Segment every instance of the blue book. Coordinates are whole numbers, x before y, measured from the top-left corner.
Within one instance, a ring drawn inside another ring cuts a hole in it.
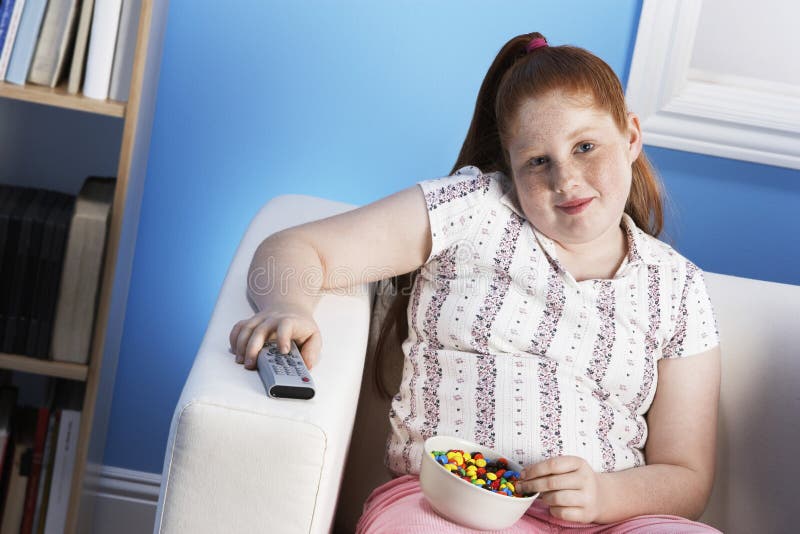
[[[0,7],[0,55],[2,52],[8,30],[15,0],[2,0]]]
[[[30,68],[46,6],[48,0],[26,0],[10,61],[5,81],[24,86]]]

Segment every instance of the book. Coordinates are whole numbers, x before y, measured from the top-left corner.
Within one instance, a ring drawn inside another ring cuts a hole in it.
[[[5,214],[5,205],[11,192],[11,187],[1,184],[0,185],[0,277],[2,277],[2,262],[3,252],[7,231],[6,227],[7,221],[7,217]]]
[[[10,59],[14,46],[18,29],[24,6],[26,0],[5,0],[4,3],[8,2],[13,3],[13,8],[6,28],[2,46],[0,49],[0,81],[5,79]]]
[[[88,362],[94,321],[96,314],[108,228],[116,181],[114,178],[88,177],[84,183],[76,201],[74,215],[71,223],[58,298],[50,356],[53,360],[86,364]]]
[[[54,270],[51,264],[56,261],[53,256],[53,249],[56,245],[57,227],[62,210],[73,202],[73,197],[64,193],[52,192],[53,201],[44,217],[42,232],[42,241],[35,283],[31,294],[32,308],[28,333],[28,342],[24,354],[38,358],[47,358],[49,353],[38,348],[43,337],[49,345],[53,312],[55,305],[54,293],[49,293],[54,285],[50,279],[53,275]],[[66,239],[66,230],[60,234],[62,239]]]
[[[13,282],[9,296],[10,300],[9,307],[10,311],[6,319],[6,324],[4,350],[8,353],[18,354],[22,334],[20,322],[20,318],[23,314],[25,291],[25,280],[29,271],[30,252],[32,244],[32,231],[34,214],[43,193],[41,189],[32,189],[33,196],[24,208],[21,224],[16,256]]]
[[[52,473],[52,466],[59,421],[59,413],[51,409],[48,422],[48,427],[44,451],[42,457],[42,465],[40,470],[36,502],[31,529],[31,533],[38,533],[43,531],[44,527],[44,520],[47,504],[47,499],[49,491],[50,478]]]
[[[13,11],[15,0],[7,0],[3,1],[0,1],[0,53],[2,53],[4,46],[8,29]]]
[[[26,82],[39,34],[46,6],[48,0],[26,0],[10,61],[6,77],[6,82],[22,85]]]
[[[8,31],[8,27],[11,22],[11,14],[14,10],[14,0],[7,0],[4,2],[0,1],[0,51],[2,51],[6,41],[6,34]]]
[[[36,419],[36,409],[28,406],[18,406],[15,411],[15,449],[13,463],[9,480],[4,510],[0,524],[0,534],[19,534],[24,513],[25,495],[30,475],[33,441]]]
[[[38,259],[33,277],[34,283],[29,295],[30,309],[26,345],[23,354],[36,357],[36,339],[40,332],[41,318],[45,304],[44,295],[45,279],[49,250],[52,244],[53,232],[53,224],[52,219],[54,211],[59,209],[58,197],[51,194],[52,202],[44,211],[41,229],[41,241],[38,251]]]
[[[18,391],[15,386],[2,386],[0,389],[0,517],[2,516],[11,470],[8,466],[13,459],[14,450],[12,426],[13,424],[13,415],[17,401]]]
[[[11,264],[4,259],[8,248],[7,243],[9,236],[9,229],[11,214],[11,206],[13,206],[16,198],[20,193],[19,189],[9,186],[2,186],[0,198],[0,333],[5,324],[6,302],[3,298],[4,292],[5,280],[10,276],[9,272],[11,268]],[[0,352],[2,352],[2,342],[0,342]]]
[[[68,93],[77,95],[83,82],[83,77],[86,61],[86,53],[94,5],[94,0],[83,0],[81,6],[81,11],[78,24],[69,75],[68,84]]]
[[[108,98],[114,53],[121,9],[121,0],[95,0],[94,10],[92,20],[83,90],[84,95],[91,98],[104,100]]]
[[[45,534],[62,534],[66,521],[73,471],[75,463],[81,413],[80,411],[63,408],[61,412],[61,419],[57,441],[45,523]]]
[[[13,237],[15,231],[12,225],[13,212],[17,202],[22,193],[21,189],[9,186],[4,204],[0,204],[0,352],[3,351],[4,330],[8,311],[10,285],[13,272],[12,253],[16,246],[16,242]]]
[[[52,87],[56,87],[61,78],[69,51],[74,39],[78,8],[78,0],[49,0],[28,77],[30,83]]]
[[[22,286],[19,290],[22,296],[20,304],[20,311],[17,318],[14,353],[34,356],[28,352],[28,341],[31,319],[34,315],[38,315],[39,311],[34,309],[34,293],[37,283],[37,277],[44,259],[42,255],[42,242],[46,215],[59,194],[51,191],[40,189],[30,211],[31,218],[30,222],[29,239],[25,252],[26,262]]]
[[[138,31],[139,17],[141,10],[141,0],[123,0],[113,63],[109,98],[116,101],[126,102],[128,99]]]
[[[21,525],[22,516],[24,507],[24,494],[26,485],[28,480],[28,476],[22,472],[23,456],[30,450],[21,443],[14,443],[14,451],[13,460],[10,466],[9,480],[5,498],[2,519],[0,523],[0,534],[17,534]]]
[[[57,302],[55,297],[59,292],[65,254],[66,242],[74,210],[75,200],[73,196],[64,196],[62,200],[60,209],[52,214],[53,218],[54,229],[53,238],[46,264],[47,268],[44,278],[45,285],[43,289],[46,299],[41,314],[35,357],[48,359],[52,342],[53,326]]]
[[[19,314],[18,301],[14,299],[15,289],[20,285],[24,273],[19,263],[20,247],[25,245],[21,241],[23,227],[25,220],[25,214],[35,194],[34,188],[22,188],[21,193],[14,206],[11,206],[11,215],[7,241],[4,253],[4,259],[9,275],[0,280],[0,303],[5,304],[5,317],[0,317],[0,352],[13,353],[16,322],[9,321],[14,318]]]
[[[13,198],[17,192],[16,188],[0,184],[0,280],[2,280],[4,273],[4,261],[3,261],[5,245],[8,233],[9,210],[8,206],[13,203]],[[0,302],[0,315],[3,314],[2,304]]]
[[[27,332],[27,311],[31,302],[30,295],[34,281],[32,275],[35,271],[41,235],[38,230],[41,209],[48,196],[48,191],[40,189],[29,189],[33,196],[24,208],[17,247],[16,259],[14,265],[13,283],[9,295],[9,312],[6,317],[5,338],[3,346],[5,352],[17,354],[24,354]]]
[[[36,504],[39,486],[39,480],[41,475],[48,429],[49,428],[50,412],[49,408],[45,406],[38,409],[36,419],[36,426],[33,443],[30,473],[26,489],[23,519],[19,530],[19,534],[31,534],[34,522]]]

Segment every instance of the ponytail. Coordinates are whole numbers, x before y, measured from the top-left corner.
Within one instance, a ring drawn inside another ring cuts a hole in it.
[[[480,87],[472,120],[460,152],[451,173],[466,165],[474,165],[486,173],[497,171],[503,172],[506,176],[511,177],[509,166],[498,127],[496,105],[498,90],[506,75],[515,62],[528,55],[526,48],[532,39],[539,38],[544,39],[543,35],[537,32],[516,36],[502,47],[489,69]]]

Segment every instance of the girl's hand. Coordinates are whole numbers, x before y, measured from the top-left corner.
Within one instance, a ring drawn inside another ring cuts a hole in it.
[[[282,352],[289,353],[290,339],[295,341],[309,370],[318,360],[322,343],[321,336],[318,326],[311,315],[301,309],[289,307],[280,307],[262,311],[257,313],[250,318],[237,322],[233,327],[229,336],[231,351],[237,356],[236,363],[244,363],[246,369],[256,369],[256,357],[265,344],[267,340],[277,339],[278,346]]]
[[[599,490],[599,476],[583,458],[575,456],[556,456],[544,461],[526,466],[521,473],[521,491],[530,494],[540,492],[539,498],[550,506],[551,515],[564,520],[585,523],[595,522],[602,509],[601,496]]]

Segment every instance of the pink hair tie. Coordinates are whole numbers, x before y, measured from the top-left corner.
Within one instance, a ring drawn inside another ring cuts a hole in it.
[[[533,38],[526,48],[527,53],[529,53],[537,48],[549,46],[547,42],[544,38]]]

